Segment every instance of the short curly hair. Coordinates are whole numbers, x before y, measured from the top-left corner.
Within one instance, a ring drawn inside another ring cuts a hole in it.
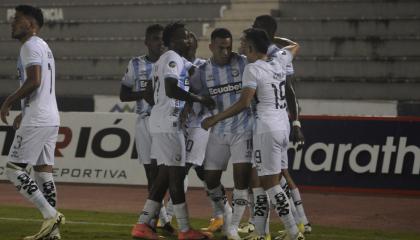
[[[44,19],[43,14],[41,9],[33,6],[27,5],[20,5],[16,7],[15,6],[15,11],[23,13],[23,15],[31,17],[36,20],[37,24],[39,27],[40,28],[42,27],[44,23]]]
[[[169,47],[171,41],[175,32],[180,28],[185,28],[185,24],[179,21],[171,23],[167,25],[166,25],[163,31],[163,35],[162,38],[164,45],[164,46]]]

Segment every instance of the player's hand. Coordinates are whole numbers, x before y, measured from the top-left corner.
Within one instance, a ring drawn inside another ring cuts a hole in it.
[[[0,113],[2,122],[6,124],[8,124],[7,120],[7,116],[9,116],[10,107],[10,103],[9,105],[7,98],[3,103],[1,107]]]
[[[201,127],[206,130],[207,130],[217,124],[217,121],[215,117],[213,116],[206,118],[201,122]]]
[[[215,107],[215,101],[209,96],[200,96],[200,102],[206,107],[210,110],[213,110]]]
[[[13,127],[15,130],[19,129],[19,128],[21,124],[22,119],[22,115],[20,112],[20,114],[16,116],[13,123]]]
[[[302,131],[300,127],[296,126],[293,126],[290,137],[290,141],[291,140],[293,144],[297,144],[297,150],[301,150],[303,147],[305,143],[305,139]]]
[[[197,66],[193,65],[188,69],[188,72],[189,76],[193,76],[196,70],[197,70]]]

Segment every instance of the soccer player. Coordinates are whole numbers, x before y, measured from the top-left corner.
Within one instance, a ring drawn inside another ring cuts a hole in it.
[[[242,48],[250,63],[246,67],[244,71],[243,82],[243,87],[240,99],[234,104],[226,110],[204,120],[202,124],[203,128],[207,129],[214,126],[219,122],[229,118],[233,117],[250,106],[252,100],[256,97],[256,117],[253,135],[253,159],[255,166],[253,174],[257,174],[260,185],[268,195],[270,200],[273,204],[287,231],[290,239],[297,240],[303,240],[304,236],[298,230],[290,209],[290,204],[286,195],[280,185],[278,177],[282,169],[282,162],[277,160],[287,157],[287,148],[289,136],[289,123],[287,114],[284,87],[286,79],[286,65],[292,60],[282,61],[268,57],[267,52],[270,41],[265,31],[258,29],[246,29],[241,44]],[[255,228],[258,235],[255,239],[266,239],[265,229],[261,229]]]
[[[202,129],[201,126],[201,122],[205,108],[199,103],[193,103],[192,105],[187,103],[182,114],[182,117],[184,122],[184,133],[186,140],[186,166],[187,174],[184,181],[185,192],[187,192],[188,184],[188,173],[191,168],[194,169],[198,177],[205,185],[204,178],[204,172],[203,163],[209,135],[209,132]],[[196,53],[198,46],[198,42],[197,38],[193,32],[189,31],[188,36],[191,43],[186,58],[189,61],[196,67],[197,67],[204,63],[206,60],[196,57]],[[172,201],[169,201],[167,207],[168,216],[170,220],[173,215],[173,208]],[[201,230],[213,232],[217,230],[221,227],[220,223],[219,226],[213,226],[217,229],[209,228],[204,228]],[[190,86],[193,79],[190,77]],[[215,209],[214,204],[212,204],[213,210]],[[213,219],[211,222],[215,222]]]
[[[275,37],[274,36],[277,29],[277,24],[275,19],[269,15],[261,15],[256,18],[252,27],[263,29],[268,35],[271,42],[272,42],[268,50],[267,55],[274,58],[286,58],[289,53],[295,56],[299,48],[298,44],[288,39]],[[287,107],[291,121],[292,119],[292,126],[290,138],[293,143],[298,145],[298,149],[302,149],[304,142],[304,138],[299,120],[298,106],[294,89],[292,84],[294,71],[292,63],[291,61],[286,67],[286,72],[287,78],[285,87],[286,95]],[[296,223],[304,227],[304,233],[310,233],[312,230],[311,226],[305,214],[301,198],[300,193],[297,187],[288,171],[288,161],[283,162],[281,184],[284,189],[293,202],[296,208]],[[281,45],[285,47],[281,48],[275,45]],[[273,44],[274,41],[277,44]]]
[[[214,202],[220,212],[223,212],[224,218],[223,229],[224,233],[228,239],[239,239],[237,228],[246,206],[248,198],[248,194],[249,178],[251,169],[252,139],[252,113],[250,108],[246,108],[239,114],[231,119],[227,119],[214,126],[211,130],[205,155],[204,167],[205,171],[205,181],[209,191],[210,197]],[[223,111],[237,101],[239,98],[242,85],[242,74],[247,62],[245,57],[232,52],[232,36],[229,30],[222,28],[218,28],[213,31],[211,35],[211,42],[209,46],[212,53],[212,57],[199,67],[199,71],[194,76],[192,82],[194,91],[199,91],[205,94],[209,94],[216,102],[216,109],[209,112],[213,115]],[[226,199],[225,193],[220,181],[223,171],[226,170],[229,159],[232,159],[234,180],[233,201],[233,213]],[[194,79],[197,76],[198,80]]]
[[[166,26],[163,32],[163,40],[164,44],[169,50],[162,55],[156,63],[153,76],[154,100],[155,104],[151,111],[150,122],[150,131],[152,135],[152,155],[156,156],[158,167],[158,174],[155,180],[137,224],[132,228],[132,236],[136,238],[149,239],[158,239],[157,235],[150,226],[151,219],[157,216],[164,196],[168,188],[173,203],[174,211],[178,224],[178,239],[205,239],[209,237],[201,232],[191,229],[189,222],[189,218],[185,198],[184,188],[185,166],[185,141],[180,122],[180,114],[183,109],[185,102],[199,102],[210,108],[214,108],[214,103],[211,98],[197,95],[189,92],[189,83],[188,79],[190,74],[189,70],[192,64],[185,59],[189,45],[188,32],[185,28],[184,24],[177,22]]]
[[[152,84],[153,66],[165,50],[162,39],[163,27],[159,24],[155,24],[147,27],[145,35],[145,44],[148,50],[147,54],[131,59],[128,64],[126,72],[121,81],[120,94],[120,100],[123,102],[136,101],[136,112],[138,116],[135,127],[135,134],[136,146],[139,161],[143,164],[148,182],[148,190],[150,191],[153,181],[156,177],[157,173],[157,164],[156,159],[151,159],[151,145],[152,139],[150,134],[149,119],[153,103],[153,93]],[[172,234],[174,230],[166,216],[165,206],[162,206],[160,217],[163,229]]]
[[[6,98],[1,107],[1,120],[8,125],[7,117],[12,104],[20,100],[22,111],[15,119],[13,123],[16,132],[13,143],[8,156],[8,161],[6,165],[6,174],[8,178],[16,187],[19,192],[39,209],[44,219],[40,231],[32,236],[25,237],[24,240],[51,239],[61,239],[58,228],[60,224],[64,224],[65,219],[63,215],[55,209],[57,202],[57,195],[52,173],[54,161],[54,154],[60,122],[55,93],[55,63],[53,55],[49,47],[45,41],[37,36],[44,22],[42,11],[38,8],[26,5],[20,5],[15,8],[16,12],[12,25],[12,37],[20,41],[21,45],[20,53],[17,64],[20,87]],[[33,165],[35,179],[31,178],[26,170],[27,165]]]
[[[207,194],[209,195],[207,186],[206,186],[204,178],[204,168],[203,164],[209,136],[209,132],[201,128],[201,122],[204,117],[208,115],[208,110],[199,103],[194,103],[191,108],[188,115],[185,132],[186,134],[186,148],[187,156],[186,160],[187,164],[187,168],[194,168],[199,179],[202,181]],[[221,230],[223,223],[223,213],[215,206],[214,202],[210,200],[213,212],[212,217],[210,220],[210,224],[207,228],[202,228],[203,231],[215,232]],[[191,38],[191,47],[187,59],[196,66],[200,66],[206,62],[206,59],[196,58],[196,52],[198,45],[197,37],[191,31],[189,35]],[[195,76],[190,79],[190,84],[194,85],[193,81],[201,80]]]

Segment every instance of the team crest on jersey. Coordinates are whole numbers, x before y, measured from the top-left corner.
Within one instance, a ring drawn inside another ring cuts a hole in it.
[[[206,81],[214,81],[214,79],[213,75],[210,75],[206,76]]]
[[[239,76],[239,70],[237,69],[232,69],[232,76],[235,77]]]
[[[170,61],[168,65],[170,66],[168,67],[175,68],[176,66],[176,62],[174,61]]]
[[[146,71],[141,71],[139,74],[139,79],[142,80],[147,80],[148,79],[148,75]]]

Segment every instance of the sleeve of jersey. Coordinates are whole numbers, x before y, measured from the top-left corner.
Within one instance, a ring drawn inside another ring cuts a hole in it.
[[[181,58],[174,55],[169,55],[167,59],[163,65],[164,65],[162,71],[163,71],[163,75],[165,79],[169,77],[170,78],[174,78],[178,80],[179,80],[181,71],[183,66],[183,62]]]
[[[25,68],[35,65],[42,65],[42,54],[41,50],[34,46],[33,44],[27,43],[22,46],[21,52],[21,56],[22,64]]]
[[[258,76],[257,68],[251,65],[247,65],[244,70],[242,84],[242,88],[246,88],[246,87],[254,89],[258,88],[257,87],[257,74]]]
[[[134,85],[134,77],[133,66],[133,62],[134,61],[130,60],[129,64],[128,64],[126,72],[122,78],[121,83],[123,85],[127,87],[128,87],[132,88]]]
[[[293,57],[292,53],[288,50],[283,48],[282,50],[283,50],[286,57],[286,63],[287,61],[286,68],[286,75],[289,76],[294,74],[294,70],[292,60],[293,62]]]

